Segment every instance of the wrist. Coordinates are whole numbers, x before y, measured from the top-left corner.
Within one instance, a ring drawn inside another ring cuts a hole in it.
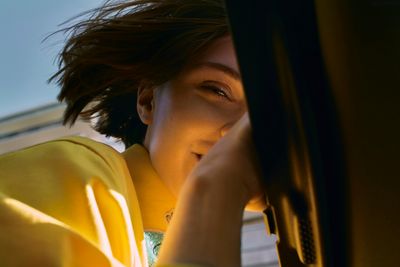
[[[247,196],[243,189],[214,181],[212,177],[206,176],[191,175],[186,182],[181,191],[173,218],[167,232],[160,252],[159,263],[172,263],[172,262],[208,264],[212,266],[237,266],[240,261],[240,238],[243,214],[244,208],[247,202]]]
[[[235,182],[231,181],[222,180],[216,175],[212,176],[208,175],[206,176],[204,175],[194,174],[189,176],[185,184],[186,190],[192,194],[196,194],[200,197],[209,199],[223,204],[228,202],[232,206],[240,210],[244,210],[244,208],[250,199],[250,195],[245,187]]]

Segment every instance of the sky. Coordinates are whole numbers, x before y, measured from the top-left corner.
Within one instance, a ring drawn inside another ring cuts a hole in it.
[[[41,42],[47,35],[61,28],[60,24],[70,18],[82,12],[100,5],[104,0],[0,0],[0,118],[47,104],[56,102],[56,97],[58,93],[58,87],[54,84],[48,84],[47,80],[57,69],[56,56],[62,47],[63,36],[59,34],[45,42]]]

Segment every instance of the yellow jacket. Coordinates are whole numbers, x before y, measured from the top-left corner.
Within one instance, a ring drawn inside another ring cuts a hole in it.
[[[175,199],[165,187],[152,168],[147,151],[139,145],[135,145],[122,154],[107,146],[82,137],[70,137],[49,142],[0,156],[0,266],[60,266],[64,267],[143,266],[147,265],[144,241],[144,230],[165,231],[168,217],[175,204]]]

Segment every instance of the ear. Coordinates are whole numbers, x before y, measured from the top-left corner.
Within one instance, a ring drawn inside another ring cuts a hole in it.
[[[139,87],[138,91],[137,92],[137,111],[140,118],[142,122],[146,125],[152,124],[151,123],[153,118],[154,106],[154,90],[153,88],[143,87]]]

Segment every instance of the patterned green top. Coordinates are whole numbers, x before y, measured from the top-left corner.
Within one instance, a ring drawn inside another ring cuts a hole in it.
[[[164,234],[160,232],[155,232],[145,231],[144,235],[145,239],[146,246],[147,256],[149,267],[153,267],[155,265],[161,244],[163,240]]]

